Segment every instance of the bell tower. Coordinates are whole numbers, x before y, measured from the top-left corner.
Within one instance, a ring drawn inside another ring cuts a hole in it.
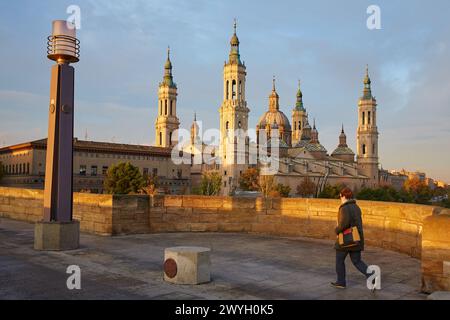
[[[249,109],[245,97],[246,68],[245,64],[241,62],[239,50],[239,40],[236,33],[236,20],[234,26],[234,33],[230,42],[230,51],[228,61],[224,63],[223,74],[223,101],[219,110],[220,116],[220,143],[219,150],[221,162],[221,173],[223,177],[222,184],[222,190],[224,195],[230,194],[238,185],[240,175],[248,166],[248,148],[249,140],[247,135],[248,127],[248,119]]]
[[[178,140],[177,133],[179,126],[179,120],[176,115],[177,99],[177,86],[173,80],[172,69],[172,64],[170,58],[170,48],[167,49],[167,60],[164,67],[165,70],[163,80],[159,85],[158,94],[158,115],[155,126],[155,137],[156,141],[155,145],[159,147],[172,147],[176,145]]]
[[[357,141],[357,164],[359,173],[368,177],[369,179],[369,183],[368,187],[374,187],[378,186],[378,181],[379,173],[378,166],[379,162],[378,155],[378,135],[376,110],[377,104],[375,97],[372,96],[371,87],[371,80],[369,76],[368,66],[366,69],[366,75],[364,79],[364,88],[363,95],[360,99],[358,105],[358,118]]]
[[[301,140],[302,134],[303,129],[306,124],[307,120],[307,113],[304,107],[303,102],[303,95],[300,86],[300,80],[299,80],[297,93],[296,100],[296,104],[292,112],[292,146],[294,146]]]

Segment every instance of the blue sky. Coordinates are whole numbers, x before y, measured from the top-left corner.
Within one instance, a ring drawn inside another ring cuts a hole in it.
[[[237,17],[241,56],[247,67],[247,99],[250,109],[250,126],[254,127],[258,119],[267,109],[273,74],[276,76],[281,109],[290,117],[295,100],[298,79],[302,80],[305,107],[318,126],[321,141],[330,153],[337,145],[341,122],[345,125],[349,145],[355,149],[358,98],[361,94],[365,65],[369,63],[374,93],[378,101],[378,123],[380,134],[380,159],[384,168],[426,171],[429,176],[450,181],[450,25],[448,17],[450,4],[447,0],[411,1],[348,0],[344,1],[210,1],[204,0],[182,1],[158,1],[140,0],[118,1],[103,0],[29,1],[2,1],[0,11],[0,146],[41,138],[47,135],[47,111],[51,62],[46,57],[46,38],[51,32],[51,20],[68,18],[67,7],[74,4],[81,8],[81,29],[77,32],[81,43],[81,60],[76,66],[76,104],[75,135],[83,139],[87,129],[89,139],[130,143],[153,144],[157,104],[157,86],[162,77],[167,45],[171,47],[174,76],[179,89],[178,112],[183,127],[189,129],[195,109],[205,128],[218,128],[218,109],[222,101],[222,66],[228,55],[233,19]],[[373,3],[381,8],[381,30],[368,30],[366,9]]]

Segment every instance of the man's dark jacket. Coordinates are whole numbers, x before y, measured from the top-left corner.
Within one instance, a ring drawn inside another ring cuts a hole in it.
[[[356,226],[359,232],[361,240],[359,245],[354,247],[346,248],[342,248],[339,244],[338,240],[336,240],[335,247],[336,250],[345,251],[364,251],[364,237],[362,221],[361,214],[361,210],[357,204],[355,200],[349,200],[343,204],[339,207],[338,220],[338,225],[335,230],[336,235],[351,227]]]

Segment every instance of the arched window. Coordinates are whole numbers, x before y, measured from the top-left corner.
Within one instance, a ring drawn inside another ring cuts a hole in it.
[[[160,102],[160,115],[162,115],[163,105],[162,99]]]
[[[226,100],[230,99],[229,98],[229,82],[227,79],[226,84]]]
[[[297,126],[295,120],[294,123],[294,131]]]
[[[241,128],[242,124],[241,126],[241,121],[239,121],[238,124],[238,128]]]
[[[167,115],[168,109],[167,102],[167,98],[165,101],[165,113],[163,114]]]
[[[227,120],[226,125],[226,130],[230,129],[229,128],[229,123]]]
[[[159,145],[162,146],[162,132],[160,132],[159,135]]]
[[[299,130],[303,129],[302,128],[302,122],[299,122],[298,127]]]
[[[366,153],[366,146],[364,143],[362,146],[362,152],[364,156]]]
[[[232,99],[234,100],[236,97],[236,80],[232,80]]]
[[[173,113],[173,100],[170,100],[170,115],[174,114]]]
[[[363,112],[362,115],[362,125],[365,125],[365,112]]]
[[[372,149],[372,153],[375,154],[376,153],[375,150],[375,144],[373,144]]]
[[[169,135],[169,145],[172,145],[172,132],[170,132]]]
[[[30,172],[30,163],[27,163],[27,172],[25,173],[29,174]]]
[[[239,90],[238,88],[239,92],[239,99],[242,95],[242,82],[240,79],[239,84]]]
[[[372,112],[368,111],[368,125],[372,124],[371,123],[371,113]]]

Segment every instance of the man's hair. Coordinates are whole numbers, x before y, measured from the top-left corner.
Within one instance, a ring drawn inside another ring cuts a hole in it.
[[[353,193],[351,189],[347,187],[343,188],[340,192],[340,195],[341,197],[345,197],[347,199],[353,199]]]

